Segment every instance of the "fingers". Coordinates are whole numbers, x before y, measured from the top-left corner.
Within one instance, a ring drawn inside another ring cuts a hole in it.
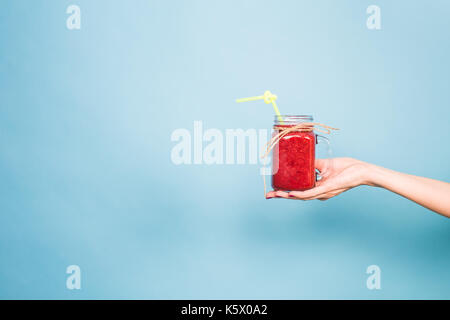
[[[266,194],[266,199],[276,198],[297,199],[306,200],[310,200],[315,199],[325,194],[330,191],[328,186],[324,185],[323,186],[319,186],[305,191],[292,191],[288,192],[284,191],[271,191]]]
[[[290,195],[300,199],[308,200],[314,198],[315,198],[326,193],[330,191],[332,191],[332,187],[329,185],[323,184],[311,189],[304,191],[293,191],[289,192]]]
[[[340,194],[348,190],[347,188],[341,188],[343,189],[338,189],[330,191],[325,193],[317,194],[318,195],[308,197],[302,196],[296,193],[295,195],[294,192],[290,192],[288,196],[293,197],[300,200],[313,200],[315,199],[323,201],[327,200]]]
[[[317,192],[317,190],[313,193],[312,194],[312,189],[305,191],[293,191],[289,192],[283,191],[271,191],[266,194],[266,199],[279,198],[291,199],[296,200],[310,200],[322,198],[328,198],[328,196],[335,196],[330,193],[326,192],[321,192],[321,188],[317,187],[313,189],[319,189]]]
[[[280,190],[278,191],[273,191],[267,192],[266,197],[266,199],[277,198],[286,198],[286,199],[290,198],[289,195],[289,193],[285,191],[280,191]]]
[[[266,194],[266,199],[277,198],[281,198],[299,200],[312,200],[316,199],[324,201],[329,199],[343,192],[348,190],[348,188],[336,188],[331,185],[323,185],[308,190],[302,191],[292,191],[288,192],[284,191],[271,191]]]
[[[291,199],[295,199],[295,197],[290,195],[289,192],[278,190],[280,191],[273,191],[267,192],[266,197],[266,199],[279,198]]]
[[[268,199],[275,197],[276,195],[275,191],[270,191],[268,192],[267,192],[265,196],[267,200]]]

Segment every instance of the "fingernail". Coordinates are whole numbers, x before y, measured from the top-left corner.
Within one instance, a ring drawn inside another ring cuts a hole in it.
[[[291,197],[295,197],[296,196],[290,194],[287,196]]]

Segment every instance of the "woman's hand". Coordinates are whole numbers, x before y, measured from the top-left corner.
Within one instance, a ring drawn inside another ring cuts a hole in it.
[[[317,159],[315,164],[317,169],[321,172],[325,172],[322,179],[316,183],[316,187],[305,191],[293,191],[289,192],[281,191],[272,191],[267,193],[266,199],[275,198],[273,197],[302,200],[311,200],[313,199],[326,200],[350,189],[363,184],[370,184],[366,178],[368,170],[367,171],[368,164],[358,160],[350,158],[336,158],[332,159]]]
[[[316,187],[305,191],[272,191],[267,193],[266,198],[282,198],[302,200],[310,200],[315,199],[326,200],[355,187],[363,185],[377,186],[398,194],[446,217],[450,217],[450,183],[422,177],[410,175],[398,172],[350,158],[337,158],[333,159],[318,159],[315,164],[317,169],[323,173],[323,178],[316,183]]]

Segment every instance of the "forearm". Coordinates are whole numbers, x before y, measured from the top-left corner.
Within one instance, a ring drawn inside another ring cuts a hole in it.
[[[374,186],[381,187],[396,193],[446,217],[450,217],[450,183],[440,181],[411,175],[398,172],[381,167],[369,164],[367,164],[365,183]]]

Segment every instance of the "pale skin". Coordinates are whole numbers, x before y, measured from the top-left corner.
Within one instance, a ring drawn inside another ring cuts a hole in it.
[[[450,219],[450,183],[440,181],[398,172],[358,160],[350,158],[336,158],[332,159],[320,159],[316,160],[316,168],[320,171],[327,171],[323,179],[317,182],[316,187],[305,191],[271,191],[267,193],[266,198],[282,198],[300,200],[326,200],[338,195],[357,186],[364,185],[383,188],[400,195],[420,205],[446,217]]]

